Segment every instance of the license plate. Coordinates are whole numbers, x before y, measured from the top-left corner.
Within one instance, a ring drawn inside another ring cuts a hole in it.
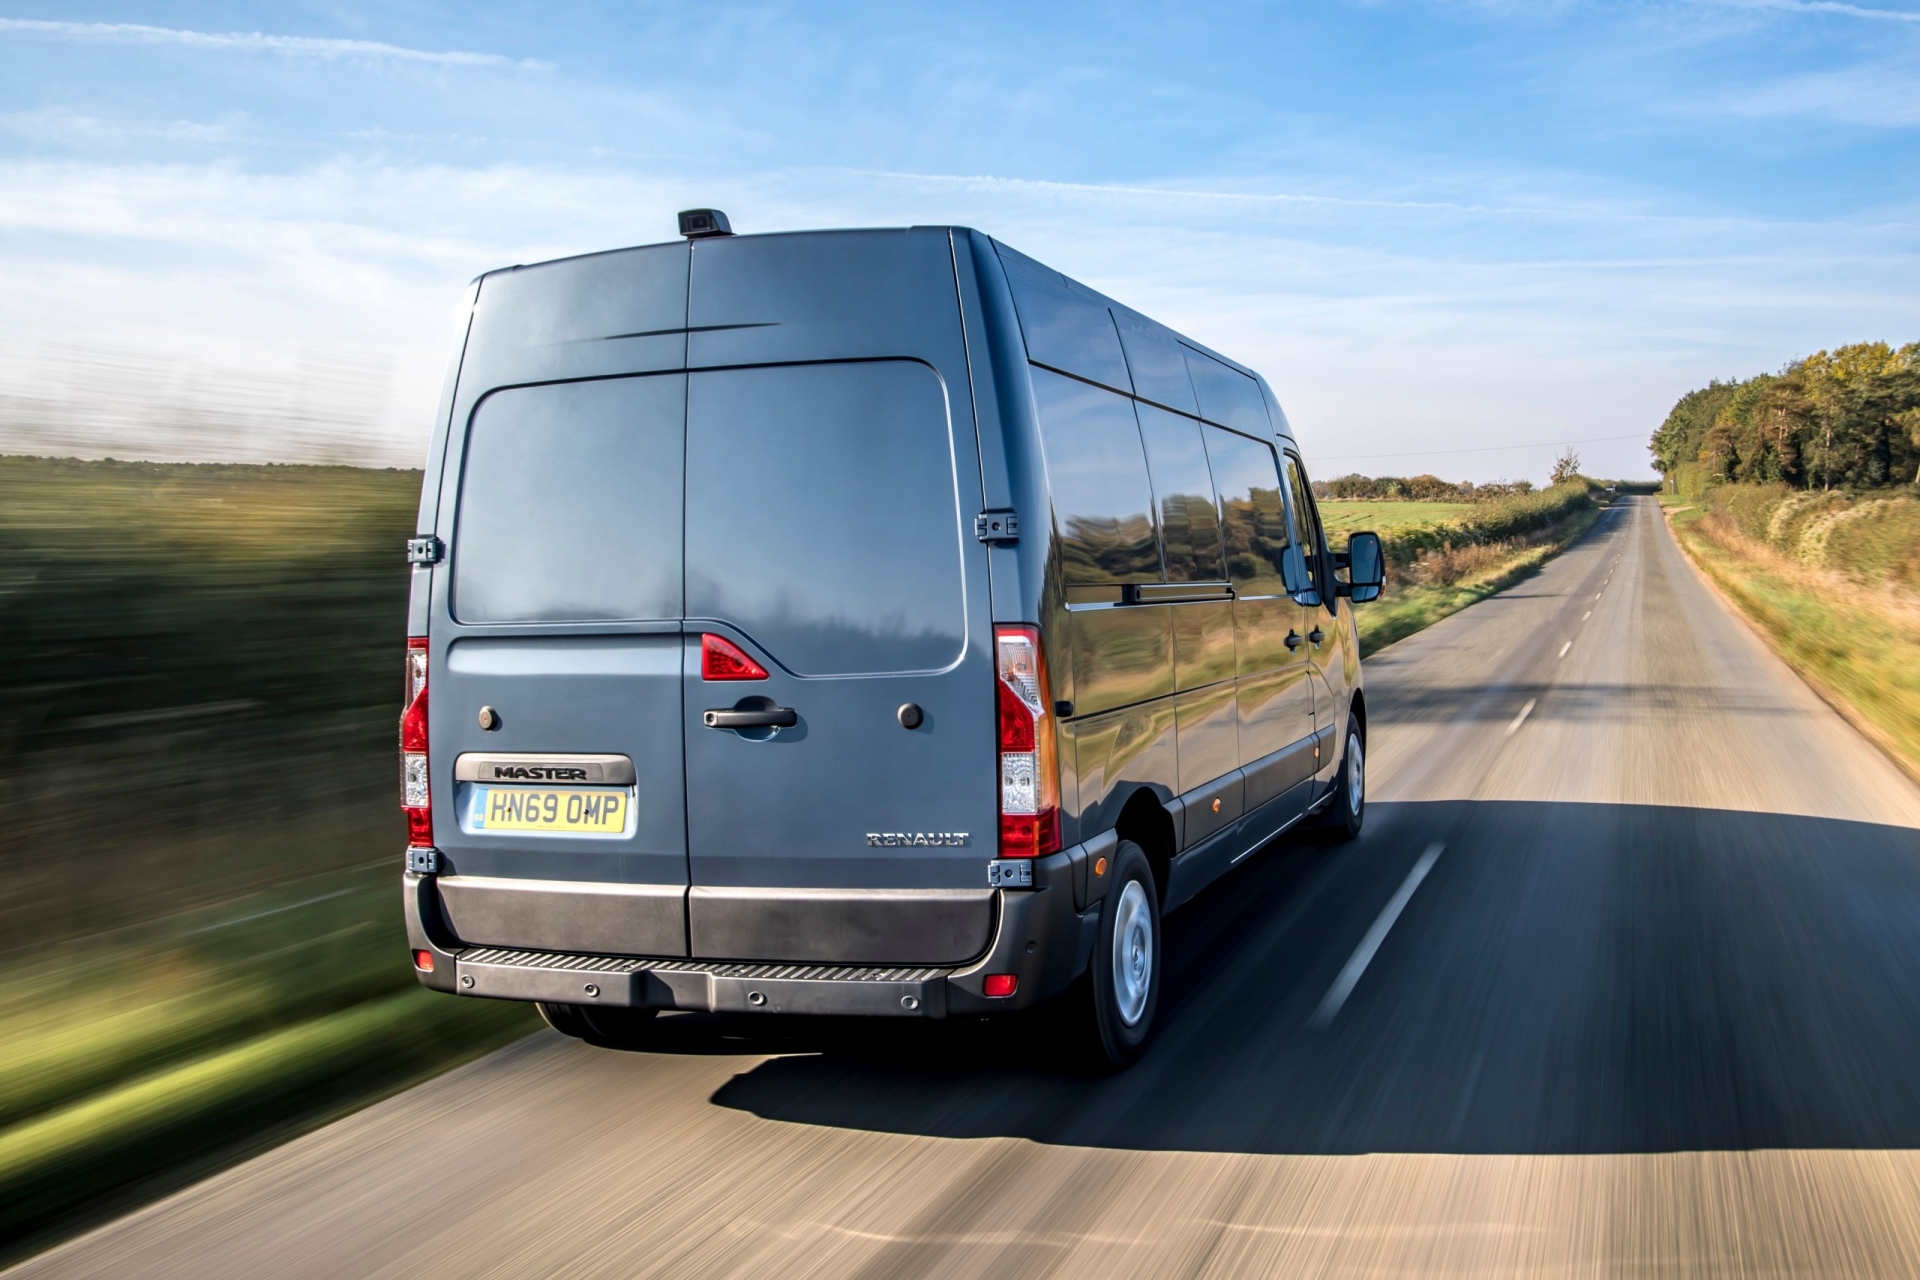
[[[472,830],[522,832],[570,832],[617,835],[625,829],[629,799],[626,791],[475,786],[472,793],[468,824]]]

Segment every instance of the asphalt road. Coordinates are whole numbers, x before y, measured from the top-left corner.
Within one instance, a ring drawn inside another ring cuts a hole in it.
[[[1920,792],[1773,659],[1692,573],[1649,500],[1632,500],[1537,577],[1385,652],[1368,664],[1376,717],[1368,830],[1356,846],[1288,842],[1260,856],[1170,921],[1159,1040],[1135,1069],[1111,1080],[1069,1074],[1030,1033],[958,1025],[847,1029],[680,1017],[669,1053],[605,1053],[544,1034],[294,1142],[22,1266],[16,1277],[721,1276],[1920,1274]]]

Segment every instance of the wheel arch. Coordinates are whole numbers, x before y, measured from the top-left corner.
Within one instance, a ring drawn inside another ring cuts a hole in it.
[[[1165,903],[1172,859],[1177,851],[1172,818],[1158,797],[1150,788],[1138,789],[1129,797],[1114,827],[1120,839],[1133,841],[1145,853],[1155,880],[1156,893],[1160,902]]]

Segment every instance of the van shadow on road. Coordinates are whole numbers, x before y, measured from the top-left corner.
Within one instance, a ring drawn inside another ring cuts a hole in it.
[[[712,1100],[772,1121],[946,1137],[1015,1136],[1042,1143],[1135,1149],[1264,1153],[1610,1153],[1773,1148],[1920,1148],[1920,868],[1920,832],[1898,827],[1770,814],[1644,806],[1510,802],[1377,804],[1366,839],[1347,849],[1300,841],[1271,850],[1170,919],[1159,1037],[1134,1069],[1115,1078],[1080,1074],[1043,1018],[1028,1016],[990,1023],[821,1025],[687,1016],[667,1020],[661,1051],[780,1054],[731,1079]],[[1422,849],[1437,840],[1447,847],[1331,1028],[1309,1027],[1311,1012]]]

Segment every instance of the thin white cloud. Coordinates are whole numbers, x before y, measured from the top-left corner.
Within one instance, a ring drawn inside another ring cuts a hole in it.
[[[964,190],[979,194],[1018,193],[1168,203],[1214,203],[1251,207],[1426,213],[1474,218],[1507,218],[1578,222],[1665,225],[1680,229],[1751,228],[1778,229],[1795,225],[1831,229],[1837,220],[1798,223],[1772,218],[1642,212],[1616,204],[1595,203],[1529,204],[1477,204],[1447,201],[1345,196],[1291,192],[1250,192],[1020,178],[985,174],[946,174],[880,170],[844,170],[851,176]],[[1871,224],[1873,229],[1906,229],[1913,225],[1907,221],[1883,221]],[[1743,105],[1734,108],[1748,114],[1762,114],[1759,108]]]
[[[1714,109],[1727,114],[1754,117],[1809,117],[1868,127],[1894,129],[1920,127],[1920,97],[1915,96],[1913,72],[1902,66],[1872,66],[1795,76],[1759,84],[1738,93],[1723,93],[1713,100]]]
[[[1840,0],[1708,0],[1708,2],[1726,7],[1808,14],[1829,14],[1870,20],[1903,23],[1920,23],[1920,12],[1906,10],[1877,8],[1845,3]]]
[[[42,108],[23,112],[0,112],[0,133],[40,144],[78,148],[131,145],[156,141],[187,144],[216,144],[233,142],[237,132],[232,121],[210,123],[186,120],[155,120],[103,118],[53,109]]]
[[[260,52],[321,59],[370,59],[417,62],[453,66],[489,66],[535,68],[549,65],[533,60],[517,60],[495,54],[463,51],[419,50],[377,41],[337,38],[274,35],[258,32],[207,32],[139,24],[0,18],[0,32],[21,32],[94,43],[176,45],[221,51]]]

